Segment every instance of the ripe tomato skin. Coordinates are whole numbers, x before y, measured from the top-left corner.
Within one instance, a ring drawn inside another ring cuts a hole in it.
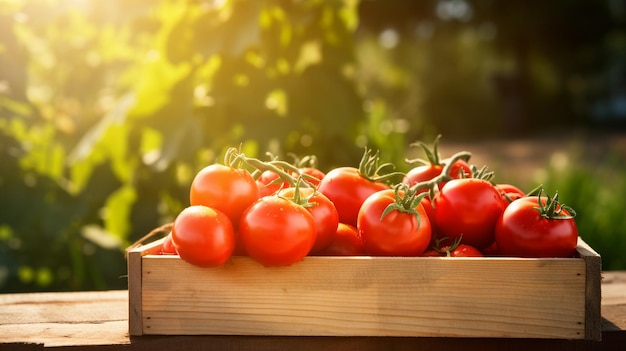
[[[259,197],[261,197],[275,194],[278,190],[289,187],[291,185],[287,182],[283,181],[277,181],[280,177],[278,174],[269,170],[264,170],[256,181],[257,186],[259,190]]]
[[[304,168],[300,168],[300,173],[308,175],[316,179],[311,179],[307,178],[306,181],[310,183],[312,185],[316,187],[319,186],[320,181],[324,178],[325,174],[324,172],[316,168],[312,167],[302,167]]]
[[[473,178],[464,178],[462,179],[454,179],[445,184],[435,198],[435,224],[439,238],[457,239],[462,235],[462,243],[473,246],[480,250],[486,248],[495,241],[495,226],[504,208],[500,193],[492,184],[485,180]]]
[[[443,247],[438,251],[434,249],[431,249],[425,252],[423,256],[428,257],[484,257],[483,253],[474,247],[469,245],[460,244],[454,248],[447,246]]]
[[[165,237],[161,246],[160,253],[160,254],[167,255],[176,255],[177,253],[175,248],[172,242],[172,235],[171,233],[166,236]]]
[[[187,207],[180,212],[174,221],[172,229],[172,239],[173,245],[181,258],[187,262],[200,267],[213,267],[218,266],[226,262],[232,255],[235,245],[235,236],[233,227],[229,218],[222,212],[209,207],[198,205]]]
[[[514,185],[510,184],[503,183],[501,184],[495,184],[496,188],[501,194],[504,205],[507,206],[513,201],[519,198],[527,196],[521,189]]]
[[[438,176],[442,173],[445,164],[437,164],[423,165],[412,168],[406,175],[403,181],[407,185],[412,186],[420,182],[428,181]],[[458,179],[462,177],[469,177],[472,173],[469,165],[464,160],[456,160],[450,169],[450,177],[453,179]],[[446,182],[437,183],[440,190],[444,186]],[[425,192],[429,189],[423,189],[419,192]]]
[[[309,198],[308,203],[313,205],[309,207],[305,207],[311,214],[315,222],[316,236],[315,243],[310,252],[314,253],[329,245],[333,240],[335,236],[339,222],[338,213],[334,205],[326,196],[312,188],[299,188],[301,196]],[[279,191],[278,195],[288,198],[294,198],[295,188],[291,187]]]
[[[496,242],[495,240],[491,245],[486,248],[482,249],[482,253],[484,256],[488,256],[493,257],[501,256]]]
[[[362,240],[357,228],[347,224],[339,223],[333,241],[323,249],[315,253],[316,255],[325,256],[360,256],[365,254],[365,251]]]
[[[450,257],[484,257],[484,255],[477,249],[472,246],[463,244],[460,244],[454,249],[450,251]]]
[[[246,253],[240,238],[240,234],[238,229],[235,232],[235,245],[234,250],[232,256],[247,256],[247,253]]]
[[[573,257],[577,248],[578,233],[574,218],[552,219],[543,218],[537,209],[539,198],[535,196],[529,196],[513,201],[504,211],[497,224],[495,233],[496,243],[500,254],[506,256],[539,258],[540,257]],[[546,199],[542,198],[544,205]]]
[[[212,164],[202,169],[197,173],[192,182],[190,192],[190,205],[202,205],[210,207],[225,213],[231,220],[234,225],[237,225],[242,212],[251,204],[259,198],[259,192],[255,181],[251,174],[247,171],[242,169],[237,169],[219,164]]]
[[[387,207],[396,201],[393,189],[386,189],[373,194],[365,200],[358,214],[357,228],[361,236],[366,253],[378,256],[418,256],[424,253],[431,241],[432,233],[430,221],[422,205],[418,204],[416,209],[420,217],[419,222],[415,214],[394,210],[390,212],[381,220],[381,216]]]
[[[418,183],[428,181],[440,175],[443,169],[443,165],[420,165],[409,170],[406,174],[405,178],[403,179],[403,183],[412,186]],[[422,189],[421,192],[425,192],[429,189]]]
[[[305,208],[287,199],[273,195],[261,198],[244,211],[239,223],[239,236],[245,252],[251,257],[265,266],[288,266],[301,260],[309,253],[315,242],[316,237],[314,217]]]
[[[428,218],[431,225],[432,236],[437,238],[437,232],[435,218],[435,210],[429,196],[425,196],[427,197],[422,198],[421,203],[426,213]]]
[[[319,184],[318,190],[331,200],[334,204],[338,212],[340,222],[354,226],[357,226],[357,217],[362,203],[372,194],[380,190],[389,189],[389,186],[383,183],[373,182],[361,176],[357,168],[351,167],[339,167],[329,171]]]

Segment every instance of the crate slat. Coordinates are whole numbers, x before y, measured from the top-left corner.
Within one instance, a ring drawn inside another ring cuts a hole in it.
[[[600,257],[580,239],[579,258],[563,259],[480,258],[320,257],[308,257],[293,266],[267,268],[247,257],[234,257],[225,265],[215,268],[197,268],[173,256],[154,256],[155,246],[136,249],[129,255],[130,335],[155,334],[188,335],[276,335],[399,336],[506,337],[588,339],[598,340],[600,336]]]

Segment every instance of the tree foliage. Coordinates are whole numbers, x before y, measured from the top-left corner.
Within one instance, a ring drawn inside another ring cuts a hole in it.
[[[623,53],[624,35],[617,32],[605,5],[587,12],[589,0],[524,3],[458,0],[405,1],[311,0],[118,0],[105,1],[15,0],[0,2],[0,291],[109,289],[126,287],[123,249],[150,230],[171,219],[188,203],[188,187],[195,172],[209,163],[220,162],[227,147],[240,146],[249,156],[317,155],[322,169],[358,163],[365,145],[380,150],[384,161],[402,165],[407,143],[420,136],[427,139],[441,132],[447,137],[499,135],[523,111],[531,111],[523,122],[561,122],[579,116],[588,106],[580,103],[595,87],[584,84],[604,63],[602,53]],[[383,39],[390,27],[400,35],[397,45],[386,45]],[[462,9],[471,10],[472,17],[462,17]]]
[[[377,127],[369,124],[354,78],[355,65],[354,34],[358,21],[355,1],[277,0],[253,1],[118,1],[74,7],[63,1],[40,2],[24,0],[0,7],[2,32],[1,75],[5,92],[0,98],[0,153],[2,168],[0,175],[0,245],[1,257],[0,288],[8,291],[97,289],[125,287],[123,249],[149,230],[172,219],[188,202],[188,187],[194,173],[208,163],[219,162],[224,149],[240,145],[249,155],[263,157],[265,152],[322,155],[327,165],[356,164],[368,139],[401,149],[403,140],[398,136],[394,144],[377,136]]]

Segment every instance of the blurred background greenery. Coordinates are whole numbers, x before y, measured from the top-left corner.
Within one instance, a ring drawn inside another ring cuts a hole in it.
[[[226,148],[240,145],[248,155],[263,157],[267,151],[277,154],[317,155],[322,169],[358,163],[364,146],[381,150],[382,158],[405,170],[408,144],[418,139],[429,143],[441,132],[444,143],[465,142],[468,146],[488,140],[511,141],[547,135],[583,135],[608,130],[622,130],[626,122],[626,0],[499,1],[495,0],[266,0],[244,1],[210,0],[183,1],[125,0],[0,0],[0,292],[120,289],[126,288],[124,248],[152,229],[171,220],[188,202],[188,187],[196,170],[221,158]],[[579,149],[565,148],[567,162],[543,163],[541,177],[515,177],[530,171],[520,167],[498,179],[530,189],[539,180],[579,212],[577,219],[582,237],[603,255],[604,270],[626,269],[625,239],[626,149],[602,149],[590,159],[583,141]],[[497,171],[514,167],[502,157],[487,166]]]

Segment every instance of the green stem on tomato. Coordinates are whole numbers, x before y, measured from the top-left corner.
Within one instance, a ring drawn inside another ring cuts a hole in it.
[[[575,217],[576,213],[574,209],[564,204],[559,203],[558,198],[558,190],[552,199],[547,192],[541,187],[539,190],[537,197],[538,197],[538,207],[533,208],[539,212],[540,216],[546,219],[571,219]],[[545,205],[542,200],[542,195],[544,192],[546,196]]]
[[[317,189],[314,188],[309,196],[305,196],[301,193],[300,188],[300,184],[308,184],[305,182],[303,182],[301,178],[299,178],[295,183],[293,191],[293,197],[289,198],[290,197],[283,196],[282,191],[283,193],[284,189],[282,189],[277,192],[277,196],[292,202],[306,208],[310,208],[312,207],[317,206],[317,202],[310,202],[311,198],[317,193]]]
[[[379,151],[374,152],[374,151],[366,147],[362,158],[359,164],[358,171],[362,177],[372,182],[386,183],[391,182],[397,178],[401,179],[406,175],[401,172],[393,172],[382,175],[385,168],[394,167],[393,163],[386,163],[379,165],[380,160]]]
[[[471,165],[472,178],[480,179],[489,181],[493,178],[495,173],[493,171],[489,171],[486,165],[479,169],[474,165]]]
[[[394,193],[395,201],[387,206],[381,215],[380,220],[381,221],[391,212],[395,210],[405,213],[412,214],[416,216],[418,222],[418,226],[421,225],[421,218],[419,213],[416,208],[427,194],[423,192],[419,193],[404,183],[399,183],[394,188]]]
[[[404,161],[410,165],[418,164],[423,165],[439,165],[444,164],[449,161],[446,159],[442,160],[438,149],[439,141],[441,138],[441,134],[438,134],[433,142],[432,149],[428,147],[424,142],[418,141],[410,144],[409,146],[412,147],[417,146],[421,147],[425,154],[426,154],[427,160],[420,158],[410,159],[406,158]],[[471,153],[465,153],[462,157],[458,159],[468,162],[471,157]]]
[[[274,158],[270,161],[262,161],[256,158],[248,157],[246,155],[235,148],[230,148],[226,151],[225,158],[225,163],[231,166],[240,168],[244,163],[255,170],[252,173],[256,180],[263,171],[268,170],[277,174],[282,181],[287,182],[290,186],[294,187],[298,184],[298,179],[309,179],[312,177],[307,175],[302,175],[297,167],[287,162],[278,160]],[[302,182],[302,187],[314,187],[306,181]],[[300,176],[296,177],[284,170],[292,171]]]
[[[453,163],[461,159],[465,159],[468,155],[472,155],[468,152],[462,151],[454,154],[444,166],[441,173],[437,176],[427,181],[421,182],[415,184],[410,188],[416,191],[424,189],[429,189],[429,191],[433,192],[438,183],[448,181],[452,179],[450,175],[451,170]]]

